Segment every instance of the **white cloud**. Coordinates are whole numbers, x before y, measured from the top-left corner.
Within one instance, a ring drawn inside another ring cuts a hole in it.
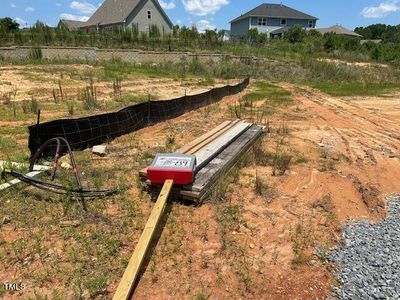
[[[213,14],[219,10],[222,6],[230,4],[228,0],[182,0],[183,5],[186,11],[189,13],[200,16],[204,16],[209,14]]]
[[[35,10],[35,8],[31,7],[26,7],[25,10],[25,12],[34,12]]]
[[[400,10],[400,8],[398,4],[398,0],[387,0],[386,2],[382,2],[377,6],[365,7],[362,11],[362,15],[366,18],[381,18],[391,13],[396,12]]]
[[[162,8],[167,10],[172,9],[174,9],[176,6],[174,2],[173,1],[169,2],[163,1],[164,0],[159,0],[159,2]]]
[[[15,20],[20,26],[20,28],[24,28],[28,27],[27,22],[24,20],[18,17],[16,17]]]
[[[17,6],[13,3],[11,3],[10,6],[12,8],[16,8]]]
[[[70,20],[86,22],[89,18],[88,16],[80,16],[66,13],[62,13],[61,15],[60,13],[60,17],[61,19]]]
[[[93,5],[87,2],[72,1],[70,5],[70,9],[71,8],[78,11],[79,13],[84,14],[92,14],[96,11],[96,7]]]
[[[197,22],[196,26],[199,32],[201,33],[205,32],[206,29],[211,30],[213,30],[217,27],[209,21],[207,20],[201,20]]]

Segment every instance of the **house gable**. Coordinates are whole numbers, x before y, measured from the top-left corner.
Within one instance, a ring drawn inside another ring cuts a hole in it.
[[[165,33],[169,33],[172,29],[173,24],[172,23],[159,4],[157,0],[144,0],[139,3],[126,19],[126,27],[131,27],[137,24],[139,32],[149,32],[150,25],[155,25],[160,29],[161,34]],[[151,19],[148,18],[150,11]]]
[[[239,21],[231,23],[231,36],[242,36],[247,34],[250,28],[250,17],[239,20]]]
[[[171,32],[173,24],[172,23],[160,5],[157,0],[105,0],[105,1],[88,21],[86,27],[90,30],[99,27],[105,30],[111,30],[117,27],[122,28],[132,26],[132,24],[139,24],[139,30],[143,32],[148,32],[149,25],[157,25],[160,29],[161,32]],[[147,15],[147,11],[152,11],[151,19],[148,19]]]
[[[289,7],[282,4],[270,4],[266,3],[260,5],[257,7],[238,17],[231,21],[233,23],[245,18],[252,17],[280,18],[301,19],[314,20],[318,20],[318,18],[312,16],[294,9]]]
[[[231,21],[231,28],[232,36],[246,35],[249,30],[255,28],[259,32],[268,34],[273,31],[282,28],[287,28],[298,24],[304,28],[315,28],[318,19],[310,15],[301,12],[281,4],[263,4]]]

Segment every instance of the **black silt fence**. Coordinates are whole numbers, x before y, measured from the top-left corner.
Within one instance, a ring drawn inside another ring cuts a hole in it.
[[[249,78],[247,78],[240,83],[232,86],[228,85],[223,87],[215,88],[211,90],[200,94],[185,96],[170,100],[163,100],[151,101],[130,106],[116,112],[108,113],[75,119],[62,119],[29,126],[29,147],[32,156],[42,144],[48,140],[55,137],[64,137],[70,144],[73,150],[82,150],[111,140],[122,135],[130,133],[159,122],[165,121],[180,116],[185,113],[219,101],[226,96],[235,94],[240,92],[248,86],[249,82]],[[50,147],[44,155],[49,156],[54,154],[55,148]]]

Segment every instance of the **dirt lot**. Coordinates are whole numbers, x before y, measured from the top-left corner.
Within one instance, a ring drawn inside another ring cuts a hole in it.
[[[399,149],[400,145],[400,103],[398,94],[372,98],[334,98],[311,88],[281,83],[275,89],[290,92],[291,102],[271,108],[272,98],[258,99],[253,106],[267,112],[260,119],[267,127],[267,132],[262,142],[254,147],[237,169],[219,182],[208,201],[199,207],[170,202],[158,240],[134,294],[133,299],[297,299],[324,299],[330,292],[330,287],[336,284],[330,271],[335,267],[326,262],[325,257],[330,248],[341,241],[341,223],[362,219],[376,220],[385,215],[385,195],[400,191]],[[11,221],[1,226],[0,239],[1,250],[0,257],[0,281],[19,280],[27,284],[28,290],[13,294],[14,298],[43,295],[53,298],[89,298],[106,299],[112,296],[152,207],[149,197],[141,192],[137,179],[138,170],[149,163],[156,152],[172,151],[213,128],[225,120],[236,118],[237,113],[233,108],[247,94],[255,90],[255,83],[240,95],[227,97],[220,103],[116,139],[109,144],[109,156],[101,160],[93,158],[87,150],[77,156],[82,169],[90,169],[86,177],[95,174],[100,177],[102,187],[112,187],[122,180],[126,185],[119,196],[90,204],[88,213],[66,211],[63,201],[28,188],[28,192],[11,191],[0,211],[0,216],[7,215]],[[60,228],[59,220],[80,220],[77,227]],[[241,118],[252,119],[258,118],[248,109],[241,112]],[[288,158],[290,163],[282,167],[270,161],[274,160]],[[26,238],[27,245],[18,248],[18,238]],[[160,84],[160,94],[169,89]],[[25,195],[24,206],[17,203]],[[43,239],[38,238],[38,232],[43,232]],[[21,148],[26,147],[21,138]],[[92,237],[93,230],[99,234]]]

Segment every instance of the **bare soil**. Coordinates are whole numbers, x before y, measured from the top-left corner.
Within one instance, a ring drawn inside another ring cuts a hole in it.
[[[292,92],[294,103],[273,116],[268,123],[273,128],[278,128],[284,119],[290,132],[285,139],[285,146],[288,152],[306,157],[308,162],[293,165],[285,175],[280,177],[271,176],[271,168],[251,165],[242,169],[239,181],[232,184],[225,201],[229,202],[229,207],[238,207],[243,221],[222,235],[231,242],[231,250],[224,249],[221,239],[221,224],[216,219],[226,203],[209,202],[194,210],[183,206],[175,207],[179,216],[175,230],[189,232],[182,241],[181,252],[174,257],[159,258],[160,248],[164,241],[163,237],[156,248],[157,270],[156,274],[146,271],[134,295],[134,299],[152,298],[157,299],[184,297],[196,290],[201,297],[226,299],[255,297],[265,299],[321,299],[329,295],[331,286],[335,283],[330,272],[333,267],[324,261],[324,252],[341,241],[341,224],[362,219],[377,220],[385,215],[385,194],[399,192],[400,186],[399,150],[400,142],[398,134],[400,111],[398,96],[379,98],[354,98],[342,99],[334,98],[307,87],[300,87],[281,83],[281,87]],[[254,179],[256,174],[267,181],[271,191],[265,195],[256,195],[254,191]],[[275,136],[271,133],[264,142],[266,148],[274,149]],[[223,102],[236,101],[234,97]],[[314,251],[316,246],[323,250]]]
[[[263,121],[268,130],[260,147],[261,151],[274,153],[278,145],[282,152],[292,156],[292,165],[282,176],[272,176],[272,167],[258,162],[256,148],[249,153],[247,162],[227,178],[223,178],[210,199],[198,207],[174,202],[169,204],[168,211],[132,299],[237,299],[323,299],[329,295],[331,286],[336,284],[331,273],[335,267],[326,262],[325,257],[330,248],[340,243],[342,223],[363,219],[378,220],[385,215],[385,195],[400,191],[399,146],[400,112],[399,95],[395,94],[384,97],[346,98],[335,98],[308,87],[282,83],[280,87],[291,92],[294,102],[290,105],[282,107]],[[224,98],[220,103],[116,139],[108,145],[109,155],[104,160],[93,159],[92,164],[105,170],[120,169],[131,184],[128,190],[116,199],[110,199],[105,205],[105,214],[116,224],[124,210],[119,206],[123,199],[137,205],[141,217],[127,233],[116,257],[129,259],[153,205],[137,184],[137,171],[152,160],[146,156],[167,150],[172,151],[205,133],[225,120],[235,118],[231,108],[251,88],[241,94]],[[116,266],[114,275],[109,277],[106,290],[93,298],[111,298],[124,269]],[[0,279],[23,277],[24,268],[20,265],[5,264]],[[2,240],[10,241],[24,235],[20,232],[14,232],[12,222],[1,227]],[[36,289],[47,296],[56,282]],[[160,93],[171,88],[168,83],[158,82]],[[34,294],[30,290],[14,295],[15,299]],[[53,246],[63,242],[58,235],[54,234]],[[264,185],[260,193],[256,188],[257,180],[262,180]],[[173,137],[173,145],[166,146],[167,136]],[[68,265],[68,258],[64,256],[63,263]],[[36,263],[36,268],[44,268],[40,263]],[[88,293],[84,291],[83,298],[88,298]]]

